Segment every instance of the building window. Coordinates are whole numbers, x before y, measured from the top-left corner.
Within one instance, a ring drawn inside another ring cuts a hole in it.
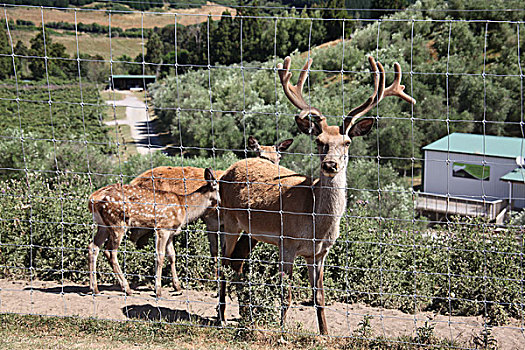
[[[490,179],[490,166],[486,166],[475,164],[467,164],[465,163],[453,162],[452,175],[454,177],[458,177],[478,180],[489,181]]]

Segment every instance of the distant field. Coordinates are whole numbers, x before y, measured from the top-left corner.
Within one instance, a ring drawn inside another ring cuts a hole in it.
[[[110,41],[108,36],[82,33],[79,33],[78,44],[80,53],[84,53],[92,55],[98,54],[108,60],[110,59],[110,51],[114,59],[124,54],[134,57],[138,55],[142,50],[142,38],[133,38],[117,37],[111,39],[111,52],[110,49]],[[70,55],[75,55],[77,50],[77,41],[75,35],[53,35],[52,33],[51,37],[53,41],[64,45]],[[29,48],[31,39],[36,36],[37,31],[13,30],[12,34],[15,44],[19,39]]]
[[[119,13],[111,15],[111,25],[117,27],[124,29],[145,27],[144,28],[162,27],[174,23],[176,16],[178,23],[185,25],[200,23],[206,21],[210,13],[214,20],[219,20],[222,13],[227,10],[233,14],[237,13],[234,9],[208,2],[206,5],[199,8],[171,10],[162,14],[142,14],[139,10],[132,13]],[[7,17],[16,21],[17,19],[28,20],[34,22],[36,26],[41,25],[43,16],[44,22],[59,22],[61,21],[75,23],[75,9],[62,10],[48,9],[17,7],[7,7]],[[97,23],[101,25],[109,25],[109,16],[107,12],[103,10],[95,10],[83,9],[76,12],[76,19],[77,23],[81,22],[85,24]]]

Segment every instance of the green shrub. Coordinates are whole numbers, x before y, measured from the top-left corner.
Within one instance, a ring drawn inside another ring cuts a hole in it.
[[[455,221],[445,226],[424,230],[410,220],[409,210],[405,209],[401,199],[409,196],[399,191],[399,208],[390,208],[392,217],[407,215],[407,221],[393,220],[376,216],[373,204],[362,201],[353,203],[341,223],[341,234],[326,258],[325,281],[327,301],[362,302],[372,305],[412,312],[424,310],[457,315],[486,315],[494,324],[503,323],[509,317],[518,317],[520,313],[520,264],[521,239],[518,231],[495,232],[491,226],[478,220]],[[29,173],[26,178],[0,181],[0,261],[2,277],[17,278],[66,279],[85,284],[87,280],[87,246],[94,233],[93,221],[87,208],[87,198],[96,189],[85,175],[59,173],[52,177]],[[249,325],[278,324],[282,288],[279,276],[278,254],[276,247],[260,243],[252,253],[244,277],[230,283],[240,302],[250,306],[244,310]],[[199,289],[215,289],[214,264],[210,256],[204,225],[199,222],[186,227],[175,239],[178,273],[186,288]],[[154,238],[140,249],[125,238],[119,258],[130,282],[136,284],[152,283],[154,272]],[[294,300],[308,300],[311,296],[304,259],[297,259],[292,282]],[[99,268],[102,283],[116,283],[104,258],[100,257]],[[169,270],[166,266],[163,274],[168,284]],[[238,283],[245,283],[242,289]]]

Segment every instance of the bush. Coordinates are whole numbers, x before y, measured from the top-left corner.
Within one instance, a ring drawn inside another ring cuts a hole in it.
[[[362,302],[375,306],[400,309],[406,312],[426,311],[447,312],[453,315],[486,315],[495,323],[502,323],[509,317],[518,317],[520,312],[520,263],[521,239],[518,231],[510,230],[503,234],[495,232],[491,226],[479,221],[454,222],[446,226],[423,230],[411,222],[386,219],[374,215],[373,203],[355,202],[341,222],[341,234],[326,258],[325,281],[327,301]],[[25,178],[0,181],[0,263],[3,267],[2,277],[18,278],[65,279],[83,283],[87,282],[87,246],[94,232],[93,221],[87,208],[87,198],[96,189],[85,175],[59,173],[52,177],[29,173]],[[281,291],[286,292],[286,288],[281,288],[277,248],[260,243],[253,252],[244,278],[236,281],[245,283],[244,288],[232,282],[240,302],[250,306],[242,312],[249,317],[247,325],[276,324],[280,314]],[[179,276],[187,288],[213,289],[218,285],[213,276],[214,268],[202,222],[187,227],[175,240]],[[131,283],[145,284],[154,279],[154,240],[150,239],[144,247],[138,248],[125,238],[119,257]],[[304,300],[310,297],[306,265],[302,259],[297,259],[292,282],[294,299]],[[108,263],[100,262],[101,282],[114,282]],[[402,203],[403,193],[398,192],[399,208],[391,208],[391,214],[402,217],[407,214]],[[162,276],[169,276],[167,265]]]

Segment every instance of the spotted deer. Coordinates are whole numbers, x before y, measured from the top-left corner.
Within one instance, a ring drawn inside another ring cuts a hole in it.
[[[385,72],[383,66],[371,56],[369,60],[374,79],[374,92],[364,103],[350,111],[340,126],[330,126],[320,110],[309,105],[303,97],[302,91],[312,60],[308,60],[301,71],[296,86],[290,83],[292,74],[289,70],[291,61],[288,56],[278,67],[278,72],[284,92],[291,103],[301,111],[294,119],[300,131],[314,137],[320,159],[320,177],[315,180],[277,165],[271,165],[258,158],[239,161],[228,168],[221,178],[220,194],[222,199],[221,214],[224,226],[223,264],[230,264],[238,273],[243,265],[231,258],[243,258],[243,253],[238,251],[238,236],[243,229],[255,240],[279,246],[281,277],[287,276],[291,278],[295,256],[303,256],[306,260],[320,334],[328,334],[328,329],[324,310],[325,304],[323,278],[325,257],[340,234],[340,221],[346,207],[346,175],[348,160],[347,154],[353,138],[368,134],[373,127],[374,118],[367,117],[361,118],[387,96],[396,96],[414,105],[415,100],[404,92],[404,86],[400,85],[402,69],[396,62],[394,83],[385,89]],[[218,319],[225,323],[226,293],[226,279],[220,270]],[[281,322],[285,321],[286,313],[291,301],[291,285],[287,297],[283,299]]]
[[[161,296],[161,275],[165,254],[170,262],[174,288],[180,291],[180,287],[175,268],[175,253],[172,241],[174,236],[180,233],[182,226],[198,218],[209,208],[216,205],[219,199],[217,182],[211,170],[206,167],[201,186],[187,196],[159,190],[154,191],[140,186],[115,184],[104,187],[94,192],[89,198],[89,209],[98,228],[93,240],[89,245],[88,257],[90,276],[90,289],[94,294],[99,294],[96,275],[96,263],[98,254],[102,245],[107,240],[105,254],[124,292],[130,296],[132,291],[119,265],[117,258],[117,252],[126,230],[130,228],[146,228],[154,231],[156,235],[156,259],[155,292],[157,296]]]
[[[131,185],[157,190],[180,194],[191,193],[201,186],[205,184],[204,177],[204,169],[193,167],[181,167],[161,166],[146,171],[141,174],[130,182]],[[293,142],[293,139],[288,139],[271,146],[261,146],[255,137],[249,135],[248,142],[248,148],[256,152],[258,157],[269,161],[274,164],[279,164],[281,157],[281,153],[287,150]],[[217,209],[214,207],[205,211],[201,217],[206,226],[210,249],[210,254],[216,262],[218,254],[218,240],[217,233],[220,229]],[[138,229],[134,229],[131,236],[132,240],[137,242],[141,242],[149,238],[150,230]],[[252,243],[247,236],[243,236],[242,241],[247,250],[252,247]],[[218,179],[220,179],[224,171],[217,170],[215,173]],[[249,254],[249,250],[248,252],[242,254]]]

